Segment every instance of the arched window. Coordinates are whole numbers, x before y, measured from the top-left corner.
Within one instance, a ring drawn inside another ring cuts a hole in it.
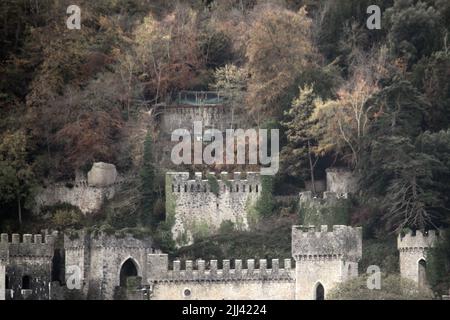
[[[133,260],[133,259],[130,258],[124,262],[121,268],[120,273],[120,287],[126,287],[127,285],[127,279],[131,277],[135,277],[138,276],[137,266]]]
[[[315,294],[315,300],[325,300],[325,291],[323,286],[320,282],[316,285]]]
[[[31,277],[27,275],[26,275],[22,277],[22,288],[23,290],[27,290],[31,289]]]

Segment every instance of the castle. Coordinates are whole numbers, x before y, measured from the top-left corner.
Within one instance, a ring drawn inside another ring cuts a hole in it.
[[[218,180],[213,174],[207,174],[204,180],[202,173],[196,173],[194,179],[190,179],[189,172],[180,172],[176,173],[168,172],[166,176],[166,204],[167,220],[173,219],[172,233],[174,240],[180,245],[191,244],[196,233],[217,231],[223,222],[228,221],[233,223],[237,230],[247,230],[252,216],[252,210],[261,192],[260,173],[248,172],[244,179],[242,174],[236,171],[230,179],[228,172],[222,172]]]
[[[79,232],[62,235],[1,235],[0,250],[0,300],[37,299],[119,299],[156,300],[237,299],[317,300],[326,299],[329,292],[338,284],[358,276],[358,264],[362,256],[362,229],[342,225],[326,226],[292,226],[291,257],[269,260],[261,259],[210,261],[169,261],[169,256],[155,249],[151,238],[136,238],[129,234],[108,234],[104,232]],[[192,178],[188,172],[167,172],[165,181],[166,207],[166,222],[170,225],[173,238],[178,246],[190,245],[196,236],[217,232],[225,222],[231,223],[236,230],[247,230],[256,217],[255,206],[263,191],[263,184],[259,173],[251,172],[230,174],[224,171],[220,175],[196,173]],[[169,136],[173,130],[183,128],[191,131],[194,121],[202,121],[206,127],[224,131],[239,125],[239,119],[218,94],[204,93],[186,93],[179,96],[176,104],[160,105],[157,112],[161,134],[157,142],[159,162],[167,164],[171,147]],[[86,178],[77,178],[74,183],[55,184],[44,189],[36,199],[39,206],[68,203],[78,207],[85,214],[97,211],[107,199],[111,199],[124,179],[119,177],[113,165],[96,162]],[[426,286],[426,271],[427,252],[436,242],[438,235],[433,230],[426,233],[417,232],[399,236],[400,272],[403,277],[413,280],[420,286]],[[313,197],[312,191],[302,192],[298,200],[300,206],[320,215],[354,191],[355,179],[349,172],[338,169],[328,169],[326,181],[316,181],[313,189],[324,193],[323,199]]]
[[[202,260],[181,262],[176,259],[169,267],[169,256],[152,248],[152,239],[137,239],[129,235],[88,234],[84,232],[64,236],[64,263],[60,267],[56,262],[55,237],[49,234],[44,238],[40,235],[13,235],[11,239],[5,234],[1,234],[0,257],[0,299],[62,299],[70,296],[69,284],[74,275],[72,270],[78,270],[80,284],[76,289],[79,299],[117,299],[122,293],[122,298],[148,300],[257,299],[296,300],[326,299],[328,292],[339,283],[358,276],[358,264],[362,255],[362,229],[339,225],[334,227],[292,226],[292,258],[270,260],[241,260],[207,261]],[[434,245],[438,235],[430,230],[427,234],[419,232],[398,236],[401,275],[422,285],[426,284],[425,274],[427,250]],[[56,282],[61,268],[65,270],[65,279]]]

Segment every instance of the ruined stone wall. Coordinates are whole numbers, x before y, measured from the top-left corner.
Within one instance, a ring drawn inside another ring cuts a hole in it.
[[[227,129],[231,128],[239,123],[239,116],[233,114],[232,109],[227,106],[220,105],[208,106],[190,106],[180,105],[178,106],[166,107],[160,110],[160,130],[165,138],[170,138],[172,132],[177,129],[186,129],[193,133],[193,124],[197,121],[201,121],[205,129],[210,129],[214,128],[223,132]]]
[[[294,271],[291,267],[291,259],[285,259],[284,268],[280,268],[279,259],[271,260],[271,269],[267,268],[267,260],[260,260],[258,268],[255,268],[255,261],[251,259],[246,261],[245,269],[241,260],[235,260],[232,268],[230,260],[223,260],[221,268],[218,268],[218,260],[211,260],[208,264],[202,260],[198,260],[196,264],[191,261],[186,261],[186,268],[180,269],[180,261],[174,261],[172,270],[168,269],[167,255],[149,255],[148,281],[152,286],[152,292],[151,299],[156,300],[229,300],[233,299],[240,300],[293,300],[295,291]]]
[[[215,178],[217,190],[213,190],[212,183],[202,177],[202,173],[197,173],[194,179],[189,179],[189,173],[166,173],[166,210],[168,219],[173,219],[172,234],[178,245],[186,245],[192,243],[194,234],[215,233],[224,221],[232,221],[238,230],[247,230],[251,219],[252,210],[261,192],[261,185],[259,173],[247,173],[246,179],[241,179],[241,173],[235,173],[232,179],[228,179],[228,173],[222,173],[221,178]]]
[[[222,105],[200,105],[196,106],[190,105],[176,105],[161,107],[158,111],[159,137],[155,142],[155,146],[158,151],[155,155],[156,161],[161,167],[176,170],[176,168],[171,161],[171,151],[178,142],[171,142],[171,134],[177,129],[186,129],[193,135],[193,130],[194,122],[201,121],[203,125],[203,130],[212,129],[217,129],[224,133],[226,129],[237,128],[242,128],[244,118],[228,106]]]
[[[34,235],[24,234],[22,242],[20,234],[13,234],[10,242],[8,234],[1,234],[0,251],[6,252],[7,258],[5,273],[9,283],[9,288],[7,288],[7,299],[20,299],[47,300],[49,297],[49,285],[51,281],[52,261],[54,250],[54,236],[46,236],[43,241],[42,235]],[[23,280],[25,276],[29,278],[30,288],[28,289],[23,287]]]
[[[35,198],[36,205],[35,209],[35,213],[39,213],[42,207],[66,203],[77,207],[85,214],[94,213],[100,210],[105,201],[113,198],[115,194],[120,188],[121,185],[134,178],[133,176],[122,176],[118,177],[116,169],[113,164],[101,163],[95,163],[89,172],[87,178],[81,174],[74,181],[60,182],[42,186]]]
[[[78,207],[84,214],[93,213],[100,209],[106,199],[111,199],[115,193],[115,186],[103,188],[90,187],[86,184],[81,184],[79,183],[70,188],[67,184],[54,184],[41,189],[41,191],[35,198],[38,210],[45,206],[50,206],[65,203]]]
[[[342,168],[331,168],[326,170],[327,191],[336,193],[340,197],[346,197],[350,193],[357,193],[357,180],[353,173],[350,170]]]
[[[115,290],[120,284],[120,271],[124,263],[130,258],[137,270],[138,276],[146,275],[147,261],[147,255],[154,252],[151,239],[146,239],[140,240],[128,235],[120,237],[113,235],[107,235],[103,233],[96,234],[87,234],[81,231],[78,236],[65,236],[64,244],[66,259],[66,271],[69,266],[75,265],[79,267],[83,276],[83,286],[82,291],[89,299],[104,299],[109,300],[113,299]]]
[[[349,223],[349,202],[344,198],[340,198],[336,193],[330,192],[324,192],[322,197],[313,197],[312,192],[309,191],[299,193],[299,211],[303,224],[308,225],[344,225]]]
[[[403,235],[398,235],[397,244],[400,254],[400,273],[402,277],[418,282],[419,280],[419,261],[422,260],[427,261],[427,251],[434,246],[438,236],[435,230],[431,230],[424,234],[419,230],[414,233],[410,232]]]
[[[334,226],[331,232],[326,225],[319,228],[314,227],[294,226],[292,229],[292,255],[296,262],[296,299],[303,300],[312,300],[316,299],[317,288],[319,284],[323,286],[325,295],[339,283],[358,276],[358,263],[362,256],[362,229],[345,226]]]

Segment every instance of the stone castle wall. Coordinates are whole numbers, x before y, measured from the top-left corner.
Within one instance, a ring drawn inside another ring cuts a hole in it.
[[[249,215],[261,192],[261,185],[259,173],[249,173],[246,178],[242,179],[240,173],[235,173],[232,179],[228,179],[228,173],[222,173],[221,178],[214,178],[218,186],[217,190],[212,190],[212,183],[206,179],[203,178],[201,173],[197,173],[194,180],[189,178],[189,173],[167,173],[166,178],[166,210],[169,219],[173,219],[174,223],[172,229],[173,239],[180,245],[184,245],[192,243],[195,234],[204,232],[213,233],[218,230],[224,221],[229,221],[233,222],[236,228],[242,230],[248,229],[249,225]]]
[[[54,237],[50,235],[46,236],[25,234],[22,239],[21,235],[17,234],[13,234],[10,242],[8,234],[1,234],[0,239],[0,255],[5,263],[5,273],[4,280],[8,279],[8,288],[5,288],[7,299],[23,299],[46,300],[49,298],[49,284],[51,283],[52,261],[54,253]],[[23,287],[24,283],[24,277],[29,277],[29,289]]]
[[[336,193],[340,197],[346,197],[350,193],[357,193],[357,180],[353,173],[350,170],[342,168],[330,168],[326,170],[326,177],[327,191]]]
[[[422,260],[427,261],[427,251],[435,245],[438,238],[438,235],[435,230],[431,230],[426,233],[422,233],[419,229],[414,233],[411,231],[403,235],[398,235],[397,244],[400,254],[400,273],[402,277],[418,282],[419,282],[419,261]]]
[[[171,153],[172,149],[178,142],[171,142],[171,134],[177,129],[187,129],[193,136],[193,130],[194,122],[202,122],[204,130],[213,129],[217,129],[224,133],[226,129],[241,128],[243,124],[243,117],[233,111],[233,109],[226,105],[218,104],[220,105],[174,105],[161,107],[157,112],[159,117],[159,130],[160,134],[155,144],[158,150],[155,155],[157,164],[165,168],[171,168],[176,169],[171,161]]]
[[[223,132],[227,129],[231,128],[239,123],[239,117],[233,114],[232,110],[227,106],[221,105],[199,106],[177,105],[179,106],[173,106],[162,108],[160,111],[160,123],[159,121],[160,130],[166,138],[170,138],[172,132],[177,129],[186,129],[193,132],[193,124],[197,121],[202,121],[205,130],[214,128]]]
[[[155,252],[150,239],[136,239],[130,235],[126,235],[119,237],[102,233],[96,234],[87,234],[81,231],[78,235],[65,236],[64,242],[66,262],[66,271],[70,265],[79,267],[81,271],[83,287],[82,290],[83,294],[92,299],[104,299],[109,300],[113,299],[116,288],[120,286],[120,272],[124,263],[129,260],[134,264],[137,270],[137,276],[145,278],[147,271],[147,255]]]
[[[247,260],[245,269],[241,260],[235,260],[233,268],[230,260],[222,260],[222,267],[218,269],[218,260],[212,260],[208,263],[199,259],[195,264],[191,261],[186,261],[185,268],[180,269],[180,261],[173,261],[173,269],[169,271],[167,255],[149,255],[149,274],[147,278],[152,287],[152,294],[151,299],[156,300],[203,300],[207,299],[220,300],[232,299],[253,300],[294,300],[294,271],[291,266],[291,259],[285,259],[283,268],[280,268],[279,260],[274,258],[271,262],[271,268],[267,268],[267,260],[259,260],[259,266],[255,269],[255,260],[251,259]]]
[[[116,167],[112,164],[98,162],[100,163],[94,163],[87,175],[87,179],[81,174],[73,181],[61,182],[43,186],[35,198],[36,205],[34,213],[38,213],[44,206],[51,206],[59,204],[69,204],[79,208],[85,214],[94,213],[100,210],[105,201],[112,199],[121,185],[134,178],[130,176],[124,177],[118,177]]]
[[[35,200],[38,210],[43,207],[66,203],[77,207],[85,214],[94,213],[100,209],[106,199],[110,199],[114,196],[116,187],[112,186],[103,188],[92,187],[87,184],[78,183],[73,186],[68,186],[68,184],[60,184],[62,183],[52,185],[42,188],[40,193],[36,196]]]
[[[358,263],[362,256],[362,228],[356,228],[336,225],[329,231],[328,226],[322,226],[318,228],[310,226],[293,226],[292,231],[292,255],[296,262],[296,299],[303,300],[307,300],[316,299],[317,287],[322,284],[325,295],[339,283],[358,276]]]

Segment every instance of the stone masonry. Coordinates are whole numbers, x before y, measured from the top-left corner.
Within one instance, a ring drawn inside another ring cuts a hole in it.
[[[314,227],[293,226],[292,233],[292,255],[296,262],[294,269],[291,265],[291,259],[285,259],[282,268],[278,259],[272,260],[269,269],[267,261],[263,259],[258,261],[258,267],[255,267],[255,260],[247,260],[245,269],[241,260],[223,260],[220,269],[216,260],[206,262],[202,260],[192,261],[187,261],[182,269],[180,261],[174,261],[172,271],[168,266],[168,256],[164,254],[155,254],[149,255],[148,260],[149,265],[147,278],[152,288],[152,299],[178,300],[231,299],[261,299],[286,300],[303,299],[307,300],[316,299],[316,290],[319,284],[323,286],[325,294],[337,284],[358,275],[358,265],[362,252],[362,229],[343,226],[334,226],[332,231],[328,231],[327,227],[323,226],[318,229]]]
[[[317,289],[320,284],[324,290],[324,299],[330,290],[337,284],[352,278],[358,276],[358,263],[362,256],[362,228],[356,228],[338,225],[333,227],[330,231],[327,226],[315,227],[293,226],[292,231],[292,255],[296,262],[296,289],[295,298],[301,300],[309,300],[317,298]]]
[[[66,271],[71,267],[78,267],[80,271],[82,286],[81,290],[84,296],[90,299],[102,299],[110,300],[114,298],[116,288],[120,287],[122,266],[127,262],[133,265],[137,274],[128,274],[128,276],[134,276],[144,278],[147,272],[147,255],[156,252],[153,248],[151,239],[137,239],[128,234],[122,236],[112,235],[108,235],[104,233],[93,234],[93,233],[80,232],[72,235],[65,235],[64,242]],[[66,274],[66,281],[72,275]]]
[[[3,294],[6,299],[12,299],[19,300],[23,299],[44,300],[49,300],[49,285],[51,282],[52,260],[54,253],[54,237],[50,235],[44,237],[40,234],[36,235],[26,234],[22,237],[18,234],[13,234],[10,240],[8,234],[1,234],[0,239],[0,277],[3,269],[4,274],[0,288],[4,287],[4,292],[0,294],[0,299]]]
[[[422,286],[426,284],[426,277],[425,270],[426,272],[427,253],[429,249],[433,247],[438,239],[438,233],[434,230],[430,230],[425,233],[419,230],[414,233],[410,231],[403,235],[401,233],[398,237],[397,244],[400,255],[400,272],[402,277],[412,280]]]
[[[251,218],[252,208],[255,204],[261,192],[261,185],[259,173],[248,172],[245,179],[242,179],[241,173],[234,173],[232,179],[228,178],[228,173],[224,172],[219,179],[214,177],[212,181],[207,179],[208,175],[203,179],[202,173],[196,173],[194,179],[190,179],[188,172],[168,173],[166,175],[166,205],[167,219],[173,219],[172,233],[174,239],[179,246],[191,244],[196,233],[205,232],[212,233],[218,230],[223,222],[230,221],[240,230],[247,230]],[[217,190],[213,190],[216,183]]]

